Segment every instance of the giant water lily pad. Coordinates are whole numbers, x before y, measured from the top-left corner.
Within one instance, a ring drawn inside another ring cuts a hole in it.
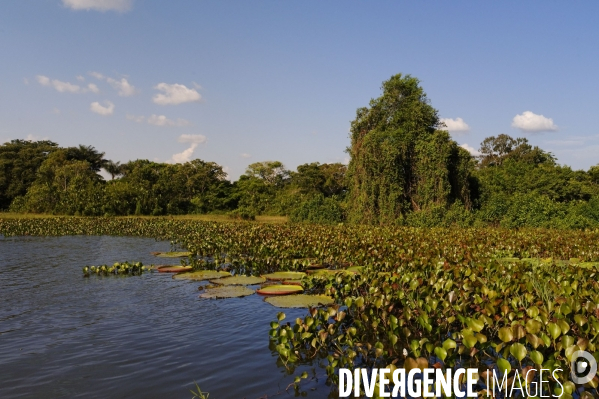
[[[237,276],[238,275],[234,276],[222,278],[215,280],[211,280],[210,282],[215,284],[224,285],[253,285],[262,283],[266,281],[265,277],[247,276],[241,275]]]
[[[309,295],[301,294],[299,295],[292,295],[271,297],[265,298],[265,301],[274,306],[284,308],[305,308],[312,307],[320,305],[324,305],[324,306],[333,304],[334,300],[330,297],[325,295]]]
[[[264,295],[285,295],[298,294],[304,291],[301,286],[293,285],[272,285],[270,286],[263,287],[257,290],[257,293]]]
[[[185,279],[201,281],[202,280],[209,280],[216,279],[224,277],[228,277],[232,275],[228,272],[209,270],[198,270],[196,271],[177,274],[172,277],[175,279]]]
[[[167,266],[160,266],[155,269],[159,272],[165,273],[163,272],[170,273],[178,273],[187,272],[192,270],[192,266],[180,266],[174,265],[170,266],[166,265]]]
[[[186,257],[192,255],[192,253],[190,252],[160,252],[155,254],[155,256],[160,257],[167,258]]]
[[[277,272],[263,275],[262,277],[264,277],[269,280],[279,281],[286,280],[299,280],[306,276],[306,273],[300,272],[295,272],[289,271],[287,272]]]
[[[354,267],[350,267],[344,270],[347,272],[354,273],[360,273],[364,268],[364,266],[352,266]]]
[[[244,286],[236,286],[231,285],[227,286],[222,286],[208,289],[199,296],[202,298],[212,298],[216,299],[241,297],[248,296],[254,294],[254,290],[248,288]]]

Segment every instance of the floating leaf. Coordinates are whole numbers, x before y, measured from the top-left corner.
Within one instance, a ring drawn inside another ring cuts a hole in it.
[[[512,329],[509,327],[503,327],[499,329],[498,335],[502,342],[509,342],[513,340],[514,336],[513,335]]]
[[[221,285],[253,285],[262,283],[266,281],[266,279],[262,277],[250,276],[236,275],[234,276],[226,277],[213,280],[210,281],[211,283]]]
[[[190,252],[184,252],[180,251],[182,252],[161,252],[156,254],[155,256],[165,258],[166,258],[187,257],[193,254]]]
[[[231,285],[229,286],[224,286],[213,288],[208,289],[199,296],[202,298],[206,298],[219,299],[226,298],[243,297],[248,296],[254,294],[254,290],[244,286],[235,286]]]
[[[257,290],[257,293],[264,295],[285,295],[298,294],[303,292],[303,288],[299,286],[293,285],[273,285],[269,286],[263,287]]]
[[[504,373],[509,373],[511,370],[511,364],[505,359],[502,358],[497,360],[497,365],[500,370]]]
[[[274,306],[282,308],[305,308],[314,307],[320,305],[326,306],[334,303],[334,301],[331,297],[324,295],[309,295],[299,294],[301,295],[296,295],[274,296],[265,298],[265,301]]]
[[[290,272],[277,272],[263,275],[262,278],[263,277],[269,280],[279,281],[286,280],[299,280],[306,276],[306,273],[289,271]]]
[[[522,361],[525,358],[527,354],[527,350],[525,346],[519,343],[516,343],[510,346],[510,352],[518,361]]]
[[[172,277],[175,279],[186,279],[199,281],[204,280],[209,280],[216,279],[224,277],[228,277],[232,275],[228,272],[209,270],[198,270],[196,271],[177,274]]]
[[[346,269],[344,270],[351,273],[360,273],[364,268],[364,266],[353,266]]]
[[[192,266],[162,266],[155,269],[159,272],[164,273],[178,273],[187,272],[192,270]]]

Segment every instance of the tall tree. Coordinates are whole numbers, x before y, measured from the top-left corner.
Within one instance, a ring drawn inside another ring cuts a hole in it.
[[[14,198],[25,195],[27,191],[36,179],[38,170],[50,153],[58,149],[58,144],[51,141],[39,141],[13,140],[0,146],[0,209],[8,209]]]
[[[470,203],[468,181],[473,158],[452,140],[446,132],[437,130],[442,127],[437,111],[431,105],[417,78],[407,75],[396,74],[382,84],[382,96],[370,101],[370,106],[358,109],[350,130],[351,146],[348,150],[350,158],[347,175],[349,194],[349,219],[354,222],[379,224],[386,223],[395,223],[411,211],[419,211],[431,206],[447,207],[456,200],[460,200],[468,207]]]
[[[106,160],[103,166],[104,170],[111,175],[111,180],[114,180],[114,178],[123,174],[123,168],[119,161],[115,162],[111,160]]]

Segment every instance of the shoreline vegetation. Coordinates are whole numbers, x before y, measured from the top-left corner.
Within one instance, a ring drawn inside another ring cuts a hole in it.
[[[290,224],[243,222],[218,222],[163,218],[60,218],[0,219],[0,233],[5,236],[114,235],[142,236],[171,240],[173,246],[187,250],[193,254],[183,260],[197,270],[226,270],[234,275],[258,276],[279,271],[310,271],[300,281],[305,294],[331,296],[335,305],[309,308],[305,316],[288,321],[282,312],[270,324],[269,337],[273,353],[277,354],[281,365],[293,373],[296,367],[316,360],[333,386],[337,383],[339,368],[413,368],[436,367],[444,370],[459,367],[477,368],[480,379],[476,390],[486,396],[485,375],[493,371],[506,376],[509,385],[538,383],[540,376],[527,373],[531,368],[562,369],[559,380],[545,375],[544,394],[552,393],[565,399],[597,397],[598,377],[583,385],[569,381],[572,354],[583,349],[599,360],[599,283],[596,278],[599,268],[599,230],[568,230],[481,228],[422,228],[389,226]],[[296,388],[301,391],[303,376],[296,376]],[[514,382],[525,374],[527,380]]]
[[[553,154],[530,144],[526,138],[516,138],[501,134],[484,139],[476,156],[459,146],[452,138],[415,77],[399,74],[382,83],[382,95],[370,101],[368,107],[359,108],[350,129],[349,164],[309,162],[289,171],[279,160],[251,163],[238,181],[230,181],[220,164],[197,159],[181,164],[161,163],[140,159],[121,164],[104,158],[104,154],[91,146],[62,147],[51,141],[14,140],[0,146],[0,210],[13,213],[88,216],[168,216],[195,215],[202,220],[218,220],[225,215],[233,219],[283,221],[334,224],[340,223],[426,227],[472,227],[499,226],[507,228],[536,227],[566,229],[599,228],[599,164],[584,172],[559,164]],[[99,173],[102,169],[111,176],[107,182]]]

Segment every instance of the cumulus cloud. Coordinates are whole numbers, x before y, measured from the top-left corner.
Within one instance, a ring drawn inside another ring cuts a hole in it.
[[[38,141],[49,140],[49,137],[45,136],[46,137],[31,135],[33,134],[28,134],[25,140],[30,141]]]
[[[86,87],[82,87],[76,84],[73,84],[69,82],[66,82],[55,79],[50,79],[49,77],[42,75],[37,75],[36,78],[39,84],[43,86],[51,87],[59,92],[78,93],[84,93],[89,92],[98,93],[99,91],[98,87],[94,84],[90,84]]]
[[[156,94],[153,98],[153,102],[160,105],[175,105],[188,102],[196,102],[201,99],[201,95],[195,89],[189,88],[184,85],[178,84],[160,83],[154,87],[157,90],[162,91],[162,93]]]
[[[454,119],[450,118],[441,118],[440,121],[445,124],[447,131],[452,132],[466,132],[470,130],[470,129],[469,125],[461,118],[459,117]]]
[[[148,123],[157,126],[173,126],[180,127],[189,126],[190,122],[187,120],[179,118],[176,120],[169,119],[164,115],[158,115],[152,114],[148,119]]]
[[[99,92],[99,88],[95,84],[91,83],[89,84],[88,84],[87,88],[90,92],[97,93]]]
[[[106,11],[110,11],[125,12],[130,10],[132,6],[133,0],[62,0],[63,6],[76,10],[87,10]]]
[[[129,120],[131,120],[138,123],[142,123],[145,119],[145,116],[142,115],[138,116],[130,114],[127,114],[126,117]]]
[[[84,81],[85,79],[83,76],[79,75],[75,78],[79,81]]]
[[[191,160],[195,150],[198,146],[206,141],[206,137],[202,135],[184,134],[178,137],[178,142],[183,143],[189,143],[190,147],[180,153],[174,154],[172,157],[172,162],[177,163],[183,163],[187,162]]]
[[[243,153],[239,155],[243,158],[251,158],[251,155],[247,153]]]
[[[125,97],[135,95],[136,91],[135,87],[128,82],[127,79],[123,78],[121,80],[117,80],[112,78],[106,78],[106,80],[114,89],[118,91],[118,95]]]
[[[526,111],[521,114],[514,116],[512,123],[512,127],[517,128],[525,132],[533,132],[554,131],[558,130],[558,126],[554,124],[554,123],[552,118],[548,118],[543,115],[537,115],[530,111]]]
[[[466,143],[462,144],[459,146],[465,149],[473,156],[480,156],[481,154],[481,153],[471,146]]]
[[[108,101],[104,101],[105,106],[101,105],[99,102],[95,102],[91,103],[90,108],[91,111],[100,115],[104,116],[108,116],[113,114],[115,106],[112,102]]]
[[[104,79],[104,75],[98,72],[95,72],[93,71],[88,73],[89,75],[99,80],[100,80]]]

